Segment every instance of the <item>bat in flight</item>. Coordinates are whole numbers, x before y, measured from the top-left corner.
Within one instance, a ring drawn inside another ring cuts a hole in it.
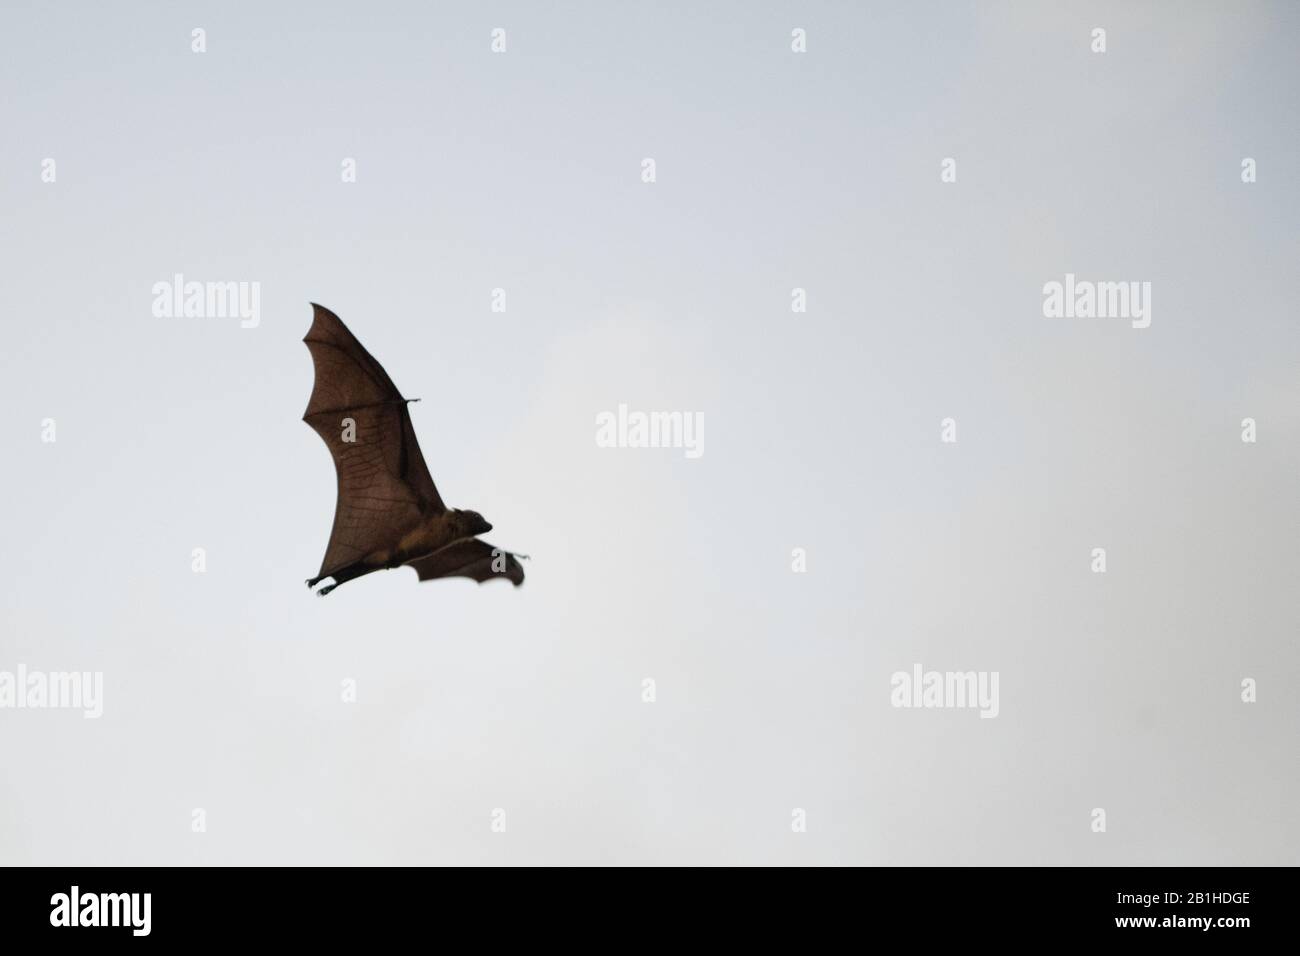
[[[318,575],[306,581],[309,589],[328,577],[334,582],[315,592],[322,597],[341,584],[370,573],[406,565],[415,569],[420,581],[449,577],[469,577],[480,583],[499,577],[521,585],[525,575],[516,555],[494,547],[478,538],[493,528],[478,512],[445,507],[419,449],[407,406],[413,399],[405,399],[384,370],[332,311],[313,303],[314,319],[304,340],[314,360],[315,384],[303,418],[326,443],[336,466],[338,488],[335,516],[327,549]]]

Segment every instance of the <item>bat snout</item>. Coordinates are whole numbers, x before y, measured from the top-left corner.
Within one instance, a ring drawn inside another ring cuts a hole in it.
[[[471,511],[462,511],[461,515],[464,526],[467,533],[472,536],[476,536],[490,532],[493,526],[481,514]]]

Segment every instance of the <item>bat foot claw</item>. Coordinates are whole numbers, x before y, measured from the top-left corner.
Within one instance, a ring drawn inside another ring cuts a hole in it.
[[[338,586],[337,582],[336,584],[332,584],[322,588],[315,593],[319,597],[323,597],[333,591]]]

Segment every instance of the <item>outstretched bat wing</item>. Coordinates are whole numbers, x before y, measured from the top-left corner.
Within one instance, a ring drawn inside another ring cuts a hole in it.
[[[476,538],[472,538],[456,543],[427,556],[407,563],[417,572],[420,581],[457,576],[468,577],[480,583],[499,578],[510,580],[517,587],[524,581],[524,569],[514,554],[504,551]]]
[[[313,391],[303,419],[320,435],[329,449],[337,470],[338,492],[334,523],[319,576],[328,576],[372,552],[394,549],[402,535],[425,515],[438,514],[446,510],[423,459],[404,399],[384,370],[333,312],[313,303],[314,321],[304,340],[312,355],[315,372]]]

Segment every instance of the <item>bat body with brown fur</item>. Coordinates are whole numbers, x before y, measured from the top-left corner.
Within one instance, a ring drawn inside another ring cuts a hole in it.
[[[315,384],[303,419],[323,438],[335,462],[338,484],[336,510],[330,540],[318,575],[306,582],[310,588],[329,576],[334,582],[316,592],[323,597],[342,583],[372,572],[407,565],[414,567],[421,581],[461,575],[482,582],[500,577],[521,585],[525,572],[516,557],[477,538],[493,527],[477,512],[445,507],[420,452],[407,407],[408,403],[384,370],[332,311],[313,303],[314,321],[304,340],[314,361]]]

